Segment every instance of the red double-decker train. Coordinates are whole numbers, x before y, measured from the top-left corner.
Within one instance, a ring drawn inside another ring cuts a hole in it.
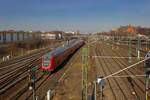
[[[84,44],[84,41],[83,40],[79,40],[77,41],[76,41],[66,46],[61,47],[44,55],[41,60],[41,70],[42,68],[43,72],[47,72],[51,73],[53,71],[67,59],[69,55],[73,54],[74,52]]]

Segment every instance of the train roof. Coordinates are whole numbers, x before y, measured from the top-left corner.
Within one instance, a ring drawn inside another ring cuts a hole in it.
[[[64,51],[68,48],[73,46],[83,41],[84,40],[78,40],[80,41],[76,41],[66,46],[61,47],[55,50],[44,55],[46,57],[51,57],[55,56],[55,55],[60,53]]]

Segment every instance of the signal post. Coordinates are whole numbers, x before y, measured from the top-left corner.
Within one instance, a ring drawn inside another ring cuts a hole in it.
[[[145,66],[146,73],[145,84],[145,100],[148,100],[148,94],[149,82],[148,83],[150,76],[150,51],[149,51],[146,56],[146,60],[147,58]]]
[[[35,77],[36,79],[35,75],[35,71],[31,70],[28,70],[29,80],[28,87],[29,85],[29,90],[32,90],[33,94],[33,100],[36,100],[36,95],[35,82]]]

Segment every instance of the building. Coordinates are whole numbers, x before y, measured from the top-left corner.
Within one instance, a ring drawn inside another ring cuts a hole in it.
[[[80,33],[80,31],[78,30],[76,31],[70,31],[64,32],[67,34],[79,35]]]
[[[65,34],[75,34],[75,32],[73,31],[69,31],[65,32]]]
[[[63,38],[62,33],[63,32],[57,31],[51,31],[53,32],[48,32],[41,34],[41,37],[44,39],[62,39]]]
[[[12,29],[8,30],[8,32],[15,32],[13,31],[15,30]]]

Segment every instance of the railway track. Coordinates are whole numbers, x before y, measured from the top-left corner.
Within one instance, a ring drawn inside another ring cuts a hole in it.
[[[144,50],[146,49],[143,47],[140,48],[140,53],[144,54],[147,53],[148,50]],[[118,45],[120,48],[128,50],[128,44],[124,45]],[[132,44],[132,48],[131,46],[132,51],[133,51],[137,52],[136,51],[137,44]],[[117,45],[115,42],[114,46],[116,47]],[[106,42],[109,43],[111,45],[113,44],[110,42]],[[133,56],[138,56],[136,54]],[[141,44],[141,46],[142,46],[142,45]]]
[[[19,62],[19,65],[18,63],[12,64],[16,66],[13,67],[12,65],[11,67],[9,66],[11,68],[8,68],[8,66],[3,67],[4,68],[0,70],[1,72],[0,79],[1,84],[3,82],[1,81],[8,79],[6,80],[10,80],[10,77],[11,79],[13,75],[13,77],[16,76],[19,72],[20,74],[23,70],[24,72],[31,68],[30,65],[32,65],[32,63],[39,62],[41,58],[41,56],[45,53],[49,51],[50,50],[46,51],[48,50],[44,51],[35,55],[30,58],[23,61],[24,62]],[[6,71],[3,70],[5,69]],[[6,68],[7,67],[7,70]]]
[[[126,83],[127,87],[132,90],[135,91],[136,95],[135,93],[135,99],[139,100],[143,100],[144,98],[144,86],[145,88],[144,83],[144,78],[143,80],[138,78],[134,79],[131,78],[132,82],[130,83],[131,82],[126,82],[129,81],[128,79],[127,81],[128,77],[127,78],[127,79],[118,79],[119,80],[124,82],[125,83]],[[116,69],[120,70],[124,68],[125,67],[129,66],[129,64],[127,60],[128,59],[118,59],[114,58],[110,59],[107,59],[107,63],[111,63],[114,62],[113,65],[108,65],[112,67],[113,66],[112,72],[114,69],[114,73],[115,72],[114,68],[119,67]],[[113,56],[124,56],[127,55],[123,52],[118,51],[120,50],[115,49],[114,48],[112,53],[110,45],[108,48],[108,46],[106,47],[102,46],[104,47],[100,49],[101,51],[99,52],[103,52],[103,54],[106,52],[107,57],[110,53],[112,57]],[[138,69],[135,69],[131,70],[127,70],[121,73],[125,73],[122,75],[126,74],[124,75],[136,75],[137,71],[139,73]],[[102,45],[101,43],[100,45]],[[141,74],[141,71],[140,72]]]
[[[112,93],[109,93],[109,95],[111,98],[111,100],[112,100],[112,97],[115,100],[126,99],[128,100],[129,98],[132,99],[130,98],[134,99],[138,99],[138,96],[137,95],[133,95],[132,97],[132,94],[133,88],[127,85],[131,85],[126,81],[128,80],[120,79],[118,83],[117,81],[119,80],[112,78],[110,79],[108,79],[106,80],[109,87],[106,86],[105,88],[107,88],[103,91],[107,91],[107,94],[104,95],[107,95],[108,94],[108,90],[109,88]],[[118,67],[118,65],[114,60],[114,59],[109,60],[107,59],[108,60],[104,59],[95,59],[97,63],[98,62],[96,66],[100,66],[102,67],[97,69],[97,71],[101,71],[96,73],[98,73],[98,76],[106,76],[116,71],[121,69],[122,68]],[[103,44],[97,44],[96,47],[95,55],[93,52],[94,55],[101,56],[107,55],[107,56],[112,54],[113,53],[109,50],[111,50],[111,46],[109,49],[106,47],[104,49],[104,44],[102,47],[101,45]],[[121,95],[122,93],[122,97],[124,98],[119,98],[118,95]],[[110,66],[114,68],[112,69],[110,69]],[[119,94],[117,93],[120,91],[121,94]],[[111,65],[112,62],[115,65]],[[115,85],[116,83],[117,85],[117,86]],[[122,86],[120,85],[121,83],[122,85]],[[116,68],[117,67],[119,68]]]
[[[35,71],[35,68],[40,68],[40,67],[36,65],[39,64],[40,59],[39,61],[39,59],[34,61],[32,62],[34,63],[30,63],[27,68],[26,66],[22,68],[20,69],[22,70],[18,70],[15,72],[12,73],[14,74],[10,73],[12,74],[8,74],[10,75],[6,77],[2,80],[1,78],[0,85],[0,91],[1,89],[0,93],[2,93],[11,87],[15,85],[15,84],[28,76],[28,71],[29,69],[32,70],[34,69]],[[38,60],[38,64],[37,62]]]
[[[18,57],[13,59],[11,59],[8,61],[7,61],[0,63],[0,70],[8,68],[13,66],[17,63],[19,63],[25,60],[32,58],[34,56],[38,56],[36,55],[41,54],[41,50],[43,52],[49,49],[50,48],[45,48],[43,49],[42,49],[32,53],[33,54],[27,54],[23,56]]]
[[[15,94],[14,92],[13,89],[14,90],[19,91],[17,90],[19,89],[15,90],[17,89],[14,87],[25,87],[23,86],[28,87],[26,86],[25,86],[23,82],[27,83],[26,82],[27,78],[28,74],[27,74],[29,69],[32,69],[37,70],[41,67],[38,65],[40,62],[40,57],[44,54],[52,50],[51,48],[44,48],[46,49],[42,49],[42,51],[39,51],[34,53],[30,55],[25,55],[25,57],[20,59],[18,57],[15,62],[15,60],[11,60],[12,62],[7,63],[11,65],[4,64],[8,62],[2,63],[1,62],[0,73],[1,73],[0,76],[0,95],[1,93],[0,99],[5,100],[7,98],[9,98],[13,96],[11,94]],[[54,48],[58,47],[61,44],[56,44]],[[9,92],[13,91],[10,95],[6,96],[5,95],[9,94]],[[26,89],[28,88],[24,88],[24,92]],[[20,84],[22,83],[22,85],[18,85]],[[3,64],[3,68],[2,66]]]
[[[148,52],[147,50],[140,49],[140,54],[142,54],[142,55]],[[118,46],[121,48],[126,50],[127,52],[128,48],[129,47],[124,46]],[[132,46],[131,50],[132,48],[132,51],[136,52],[136,47],[134,46]],[[136,54],[133,55],[136,56]]]
[[[144,72],[144,66],[141,64],[136,66],[137,68],[133,68],[129,70],[127,70],[125,71],[126,75],[134,75],[135,77],[136,73],[138,75],[143,74],[141,75],[146,74]],[[146,78],[138,78],[134,79],[135,78],[132,79],[133,83],[137,86],[135,87],[138,87],[139,90],[143,92],[139,93],[139,94],[143,94],[143,96],[141,97],[144,97],[145,89],[144,91],[145,84],[144,80],[145,81],[144,79]],[[118,64],[119,62],[118,66],[122,69],[124,69],[121,67],[124,66],[128,66],[127,62],[128,63],[125,59],[122,60],[118,59],[114,59]],[[115,55],[119,55],[120,56],[125,55],[120,53],[121,52],[117,53],[115,52],[114,51]],[[142,66],[143,66],[143,67],[142,69],[141,67],[142,71],[139,69],[137,69],[138,67]],[[145,53],[143,56],[146,55]],[[144,98],[140,98],[143,99],[144,99]],[[122,66],[120,66],[121,64]]]
[[[144,84],[145,83],[138,78],[136,79],[132,79],[131,77],[126,77],[128,80],[130,78],[132,82],[131,81],[129,85],[136,94],[135,94],[137,98],[137,100],[141,100],[145,98],[140,99],[140,97],[144,97],[144,91],[143,87],[145,87]],[[125,68],[122,66],[128,66],[124,64],[123,61],[118,60],[120,59],[113,59],[116,63],[119,68],[121,69]],[[131,75],[136,76],[136,74],[129,70],[125,71],[124,70],[125,75]],[[136,90],[135,88],[136,86]]]
[[[63,42],[58,43],[60,42],[57,43],[57,42],[52,46],[54,47],[49,47],[43,48],[30,54],[26,54],[22,56],[12,59],[8,60],[10,61],[1,62],[0,65],[0,70],[1,70],[13,67],[15,64],[20,63],[26,60],[32,59],[37,56],[45,53],[57,48],[57,47],[61,47],[59,46],[63,45]]]
[[[36,81],[36,91],[38,92],[36,92],[39,98],[44,98],[45,96],[45,94],[50,87],[54,86],[54,84],[56,84],[59,79],[60,78],[61,78],[64,73],[68,68],[67,67],[63,67],[61,70],[57,69],[60,71],[57,71],[54,73],[50,75],[44,74],[40,71],[42,70],[38,70],[37,72],[39,76],[39,77]],[[15,100],[21,99],[22,100],[22,99],[25,100],[30,100],[32,97],[32,92],[28,90],[27,84],[24,88],[20,89],[20,91],[18,91],[15,95],[10,98],[10,99]],[[65,63],[62,65],[61,64],[61,68],[63,66],[65,66],[63,65],[68,66],[72,67],[69,65],[76,61],[75,59],[77,58],[72,58],[70,62],[69,60],[69,64],[68,62],[67,65],[64,65],[67,63]],[[45,87],[48,86],[47,88]],[[76,53],[75,55],[77,55]],[[77,52],[78,54],[78,51]],[[25,97],[27,98],[24,98]]]
[[[38,57],[33,59],[32,57],[33,61],[32,59],[30,62],[22,64],[24,65],[18,66],[17,67],[17,63],[15,69],[11,69],[10,67],[9,71],[7,70],[4,74],[4,70],[3,73],[0,77],[0,93],[2,93],[9,88],[14,85],[19,81],[21,81],[21,79],[24,79],[27,75],[28,72],[26,72],[30,69],[32,69],[37,65],[37,61],[39,65],[40,59],[41,58],[37,58],[42,55],[43,54],[38,55]]]
[[[7,65],[3,64],[0,65],[0,70],[5,70],[6,68],[6,70],[10,68],[11,69],[13,69],[17,67],[13,67],[17,64],[21,64],[23,62],[29,61],[34,58],[36,57],[37,58],[45,53],[50,51],[51,50],[53,49],[49,48],[45,48],[47,49],[43,49],[42,51],[39,51],[29,55],[27,55],[24,57],[20,58],[16,58],[14,61],[10,62],[9,66],[7,63]]]
[[[128,81],[128,77],[126,78],[118,78],[120,79],[116,78],[119,80],[124,82],[125,83],[126,83],[127,88],[128,86],[128,90],[133,90],[129,92],[131,96],[133,91],[134,92],[137,94],[135,94],[136,99],[135,97],[135,99],[140,100],[140,98],[138,94],[136,93],[142,93],[141,92],[141,91],[136,92],[134,87],[132,82],[130,82]],[[111,61],[115,63],[113,63],[114,67],[116,67],[114,66],[119,67],[116,69],[120,70],[124,68],[124,64],[120,63],[125,61],[122,59],[117,59],[113,58],[109,60],[113,60]],[[116,56],[117,54],[117,57],[120,52],[117,51],[116,53],[113,49],[113,52],[109,50],[106,52],[113,54],[113,56]],[[118,75],[132,75],[130,74],[132,73],[128,74],[127,71],[125,71],[120,74]],[[139,85],[137,83],[135,84],[134,85]],[[127,66],[126,64],[125,68]],[[106,49],[105,47],[104,49]],[[119,56],[121,56],[120,54]],[[111,63],[110,61],[109,63]],[[126,63],[128,63],[127,61]],[[135,75],[134,73],[133,75]],[[107,48],[108,50],[108,47]]]
[[[137,78],[127,77],[121,78],[117,77],[117,78],[115,77],[118,82],[119,83],[123,85],[121,86],[126,88],[126,90],[122,89],[123,90],[122,95],[124,92],[127,99],[142,100],[144,99],[145,91],[145,78]],[[96,70],[100,71],[98,75],[99,76],[106,76],[117,71],[118,71],[138,61],[137,59],[131,60],[133,61],[129,63],[127,58],[123,59],[118,59],[114,58],[105,60],[106,59],[102,59],[96,58],[95,61],[96,62],[100,61],[98,62],[100,63],[95,66],[100,66],[102,67]],[[116,48],[112,49],[111,45],[106,45],[108,44],[104,42],[100,42],[99,45],[97,42],[96,47],[97,50],[95,54],[93,53],[94,55],[99,56],[109,56],[126,57],[128,54],[128,46],[119,46],[119,47],[117,50]],[[141,64],[139,65],[137,65],[137,67],[126,70],[119,74],[116,75],[120,75],[127,76],[129,75],[134,76],[142,74],[142,75],[145,74],[144,68],[140,67],[141,66],[145,67]],[[121,100],[117,98],[117,99],[115,98],[115,94],[117,97],[117,94],[113,91],[114,89],[113,85],[112,85],[111,81],[114,81],[114,77],[110,77],[109,79],[106,79],[107,83],[109,86],[104,87],[107,89],[104,89],[104,93],[105,95],[109,94],[110,97],[112,97],[111,99],[119,100]],[[141,50],[141,57],[145,57],[145,56],[147,53],[148,52],[142,49]],[[135,56],[136,58],[136,50],[135,46],[133,47],[132,48],[132,56]],[[108,93],[108,89],[110,89],[109,91],[113,92],[111,93]],[[135,92],[135,94],[134,95],[131,93]],[[127,91],[130,94],[126,94]],[[118,84],[116,82],[116,81],[114,83]],[[105,92],[106,90],[107,92],[106,94]],[[149,95],[148,98],[150,98]],[[118,95],[120,95],[119,93]],[[107,98],[106,100],[108,100]],[[109,71],[109,74],[108,73]],[[112,95],[113,93],[113,96]],[[104,98],[105,100],[105,97]]]
[[[114,93],[116,96],[117,98],[114,99],[118,100],[123,99],[124,100],[128,100],[128,95],[125,88],[126,86],[127,85],[120,82],[122,81],[117,81],[117,79],[115,78],[111,78],[113,79],[109,79],[107,80],[111,80],[111,84],[113,87],[113,90],[116,90],[112,92],[116,92]],[[108,60],[104,59],[100,59],[99,62],[100,60],[102,64],[103,62],[103,67],[102,65],[103,69],[103,72],[104,70],[107,74],[105,76],[109,75],[110,74],[111,74],[116,71],[116,68],[111,68],[116,66],[113,66],[113,61],[110,60],[112,59],[106,59]],[[103,54],[104,55],[108,55],[109,53],[108,52],[109,48],[108,50],[104,49],[104,45],[103,47],[99,45],[97,46],[100,48],[100,52],[99,49],[97,52],[99,56],[99,54],[102,55]],[[117,96],[118,94],[119,92],[120,97]],[[118,89],[118,93],[117,91]],[[112,84],[113,82],[113,85]]]
[[[28,100],[32,95],[32,91],[30,90],[29,89],[27,83],[26,86],[22,89],[16,93],[16,95],[11,97],[10,99],[13,100],[18,100],[21,96],[25,94],[29,94],[27,97],[26,96],[24,100]],[[37,90],[39,87],[40,89],[40,87],[48,78],[49,77],[51,76],[49,75],[45,75],[44,73],[37,79],[36,79],[35,83],[37,84],[39,81],[39,85],[37,86],[36,86],[35,90]]]
[[[97,67],[97,76],[106,76],[107,74],[106,71],[104,70],[104,67],[101,66],[105,66],[103,65],[103,62],[100,61],[99,59],[96,59],[97,61],[94,62],[98,62],[96,63],[96,66],[99,66],[99,67]],[[113,86],[111,85],[111,81],[109,80],[108,79],[106,80],[108,85],[108,87],[107,88],[111,89],[111,93],[109,94],[111,96],[111,98],[114,98],[116,100],[117,99],[117,96],[115,95],[115,92],[114,93]],[[96,55],[99,55],[97,51],[100,49],[96,46],[95,53]],[[100,65],[100,66],[99,65]],[[101,67],[101,68],[100,68]]]
[[[43,80],[42,85],[38,85],[37,87],[39,88],[36,89],[39,93],[36,94],[40,94],[39,99],[44,100],[46,95],[45,95],[48,90],[49,89],[54,87],[52,86],[54,86],[58,85],[61,80],[66,73],[70,70],[73,63],[76,63],[77,60],[79,60],[80,56],[76,56],[82,51],[80,50],[78,51],[76,51],[78,52],[74,54],[69,57],[70,58],[66,60],[59,68],[60,69],[58,69],[52,74],[44,81]],[[45,88],[41,86],[45,86],[43,85],[49,83],[45,81],[49,81],[50,84],[49,84],[47,89],[42,89]],[[31,99],[32,94],[30,94],[25,100]],[[44,92],[40,91],[42,90],[46,90]]]

